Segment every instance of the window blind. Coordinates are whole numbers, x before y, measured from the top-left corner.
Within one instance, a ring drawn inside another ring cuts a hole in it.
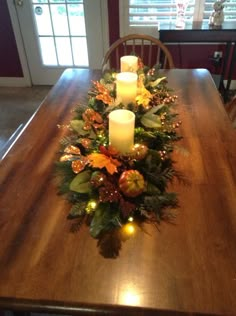
[[[121,36],[127,34],[136,32],[149,34],[154,36],[158,36],[158,28],[165,24],[176,22],[176,15],[177,11],[176,6],[176,0],[120,0],[120,32]],[[197,21],[201,21],[208,23],[210,15],[213,11],[213,5],[216,0],[189,0],[185,16],[185,23]],[[225,21],[229,21],[236,22],[236,0],[227,0],[224,4],[224,11]]]
[[[130,0],[128,9],[129,23],[130,26],[146,26],[148,27],[156,25],[161,22],[168,22],[175,18],[176,14],[176,4],[175,0],[146,0],[148,1],[140,0]],[[190,0],[186,12],[186,18],[190,20],[193,16],[194,10],[195,0]]]

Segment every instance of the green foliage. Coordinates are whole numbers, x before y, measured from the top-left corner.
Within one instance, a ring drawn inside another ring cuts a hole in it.
[[[120,222],[119,213],[116,209],[111,207],[113,206],[109,204],[102,204],[102,203],[96,208],[90,227],[90,232],[92,236],[92,237],[97,238],[101,233],[109,230],[117,226],[120,226]]]
[[[56,162],[55,167],[56,167],[55,172],[56,170],[56,174],[60,179],[59,192],[60,194],[64,194],[68,193],[70,189],[69,188],[71,182],[74,177],[74,173],[71,168],[71,164],[69,161],[66,161],[62,162]]]
[[[169,159],[166,159],[162,160],[161,156],[157,152],[153,150],[149,150],[148,154],[144,162],[140,168],[145,176],[148,182],[148,188],[149,188],[148,192],[150,195],[150,190],[154,190],[153,186],[157,187],[156,188],[156,192],[158,191],[162,192],[166,189],[168,182],[172,180],[175,175],[175,172],[172,166],[172,160],[168,158]]]
[[[157,220],[160,221],[168,214],[168,218],[170,215],[169,211],[167,214],[166,209],[169,208],[175,208],[178,206],[178,202],[176,194],[172,192],[163,192],[162,194],[153,196],[146,196],[144,199],[144,203],[143,205],[144,209],[149,209],[148,214],[152,211],[155,215]]]
[[[148,128],[156,129],[161,127],[161,121],[160,116],[156,114],[156,113],[160,107],[161,106],[156,106],[158,107],[154,107],[143,115],[141,119],[141,124]],[[162,104],[161,108],[163,106]]]
[[[70,125],[72,129],[80,135],[84,136],[88,134],[90,133],[86,130],[84,130],[84,121],[82,120],[71,120]]]
[[[71,191],[74,191],[78,193],[90,193],[92,188],[91,183],[90,185],[90,180],[92,172],[89,170],[85,170],[76,175],[71,182],[69,187]]]
[[[83,201],[79,201],[81,202],[77,202],[72,206],[68,215],[68,219],[72,219],[85,215],[86,213],[85,209],[86,209],[87,202]]]

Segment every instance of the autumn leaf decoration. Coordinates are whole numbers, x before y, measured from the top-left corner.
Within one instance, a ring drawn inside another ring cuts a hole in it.
[[[101,169],[105,167],[108,173],[112,175],[113,174],[116,172],[117,172],[117,167],[121,165],[121,164],[118,160],[100,153],[93,153],[89,155],[88,154],[88,158],[90,166]]]
[[[99,82],[97,81],[93,81],[93,83],[97,92],[96,99],[99,100],[100,100],[106,104],[111,105],[114,103],[114,99],[110,96],[109,90],[103,85]]]

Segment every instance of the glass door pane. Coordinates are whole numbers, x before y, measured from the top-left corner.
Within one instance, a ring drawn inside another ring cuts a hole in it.
[[[76,66],[89,67],[88,57],[88,53],[85,22],[84,13],[84,5],[83,1],[69,0],[32,0],[32,8],[35,21],[36,31],[40,48],[41,59],[44,66],[69,66],[71,67]]]

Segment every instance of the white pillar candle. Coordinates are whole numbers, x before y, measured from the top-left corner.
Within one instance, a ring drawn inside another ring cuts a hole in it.
[[[110,145],[120,152],[122,154],[124,154],[130,152],[134,144],[134,136],[135,118],[135,114],[132,112],[128,110],[122,109],[112,111],[109,115],[109,141]]]
[[[121,72],[137,72],[138,66],[138,57],[134,56],[124,56],[120,58]]]
[[[122,72],[116,75],[116,95],[118,99],[120,99],[123,104],[126,105],[133,102],[134,104],[137,94],[137,79],[138,77],[136,73],[128,72]]]

